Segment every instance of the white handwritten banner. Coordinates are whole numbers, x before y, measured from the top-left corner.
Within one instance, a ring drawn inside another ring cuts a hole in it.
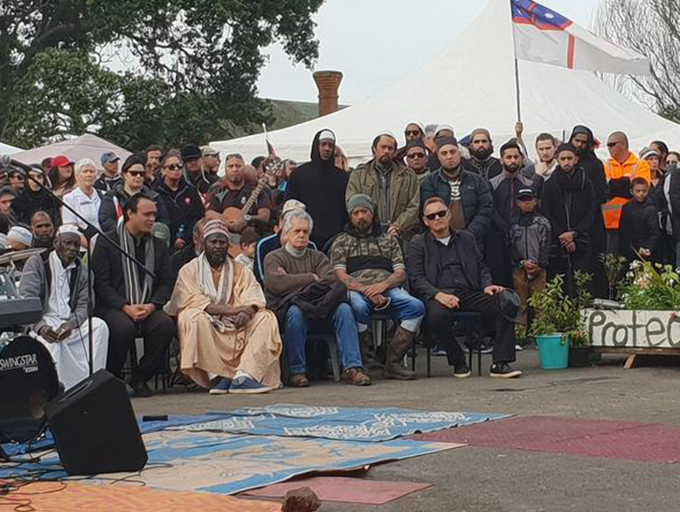
[[[586,328],[589,334],[593,346],[597,347],[618,348],[636,348],[640,349],[651,348],[680,348],[680,316],[676,316],[676,312],[670,311],[593,310],[589,309],[582,312]]]

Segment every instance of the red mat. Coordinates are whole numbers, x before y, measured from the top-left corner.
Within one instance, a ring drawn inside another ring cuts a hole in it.
[[[305,487],[311,488],[318,496],[322,502],[327,501],[372,505],[382,505],[417,491],[430,487],[432,484],[380,481],[341,477],[312,477],[273,485],[259,489],[248,491],[244,494],[261,498],[283,498],[288,491]]]
[[[659,424],[631,423],[535,416],[528,416],[439,431],[411,436],[411,439],[433,442],[448,442],[465,443],[475,446],[505,448],[596,457],[663,463],[680,463],[680,428]]]

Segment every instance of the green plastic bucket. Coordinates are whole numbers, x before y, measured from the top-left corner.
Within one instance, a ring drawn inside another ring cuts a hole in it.
[[[568,367],[570,342],[569,337],[562,334],[548,334],[536,336],[536,340],[538,347],[540,364],[543,369],[549,370],[564,369]]]

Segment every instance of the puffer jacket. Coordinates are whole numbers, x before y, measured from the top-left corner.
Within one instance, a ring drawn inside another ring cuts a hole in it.
[[[106,232],[115,229],[116,226],[125,204],[130,197],[124,189],[122,181],[103,196],[99,212],[99,221],[102,231]],[[143,186],[141,193],[148,196],[156,204],[157,210],[156,222],[168,224],[170,220],[164,203],[159,194],[145,186]]]
[[[546,268],[548,264],[550,254],[551,234],[551,229],[550,222],[543,216],[536,213],[525,215],[521,215],[516,217],[509,230],[508,235],[511,248],[511,255],[513,268],[519,266],[522,261],[527,260],[537,263],[542,268]]]

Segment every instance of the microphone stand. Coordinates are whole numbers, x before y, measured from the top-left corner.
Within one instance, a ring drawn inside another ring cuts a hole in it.
[[[86,254],[88,259],[87,266],[88,306],[87,312],[88,332],[88,344],[89,356],[88,360],[90,377],[93,373],[93,331],[92,327],[93,309],[93,302],[92,298],[93,286],[93,275],[91,253],[91,243],[93,238],[97,235],[111,245],[120,254],[137,265],[142,271],[153,279],[155,279],[155,274],[150,271],[134,256],[128,253],[123,249],[98,227],[94,225],[73,208],[67,204],[50,189],[30,175],[30,171],[35,171],[36,169],[15,160],[11,160],[11,165],[19,168],[24,171],[26,179],[31,181],[47,192],[61,207],[65,208],[73,214],[88,227],[83,234],[87,240]]]

